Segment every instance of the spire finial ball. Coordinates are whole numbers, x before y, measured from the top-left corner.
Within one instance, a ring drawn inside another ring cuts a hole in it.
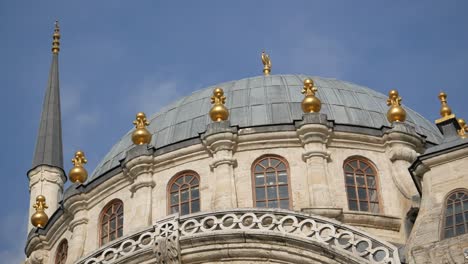
[[[211,102],[213,105],[209,113],[210,117],[213,121],[218,122],[227,120],[229,116],[229,112],[225,105],[226,96],[225,98],[223,89],[218,87],[213,90],[213,95],[211,98]]]
[[[141,112],[140,112],[136,114],[136,120],[133,121],[133,125],[134,124],[136,128],[134,132],[132,134],[132,140],[135,145],[139,145],[148,144],[151,142],[152,135],[151,134],[147,129],[146,127],[150,124],[146,117],[145,113]]]
[[[390,106],[390,107],[387,113],[387,119],[390,123],[397,122],[404,122],[406,119],[406,112],[402,106],[401,105],[402,98],[399,95],[398,91],[393,89],[389,91],[389,97],[387,100],[387,105]]]
[[[32,206],[35,209],[35,213],[31,216],[31,223],[33,226],[42,228],[46,225],[48,221],[48,217],[44,210],[48,208],[46,204],[46,198],[42,195],[40,195],[36,197],[36,204]]]
[[[74,165],[74,166],[69,172],[69,177],[71,182],[74,183],[78,183],[82,184],[87,181],[88,174],[87,170],[84,168],[84,164],[86,164],[87,160],[83,151],[79,150],[75,152],[75,157],[71,160]]]
[[[441,105],[440,114],[442,117],[446,117],[451,115],[452,114],[452,110],[451,109],[448,105],[447,100],[447,94],[444,92],[440,92],[442,93],[439,93],[438,97],[441,102]]]

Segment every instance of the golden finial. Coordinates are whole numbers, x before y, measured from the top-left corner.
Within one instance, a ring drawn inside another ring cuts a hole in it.
[[[33,226],[42,228],[46,225],[48,221],[48,217],[44,210],[48,208],[46,204],[46,198],[42,195],[40,195],[36,197],[36,204],[32,206],[34,208],[36,212],[31,216],[31,222]]]
[[[447,101],[447,94],[443,92],[442,92],[440,93],[439,93],[438,97],[441,103],[441,107],[440,112],[441,118],[436,120],[436,124],[440,123],[446,120],[451,118],[455,118],[455,115],[452,114],[452,111],[450,107],[448,106]]]
[[[461,128],[459,131],[458,129],[458,133],[461,138],[467,138],[468,136],[468,126],[465,121],[464,119],[460,118],[457,120]]]
[[[389,97],[387,100],[387,105],[390,106],[390,107],[387,113],[387,118],[390,123],[397,122],[404,122],[406,119],[406,112],[402,106],[401,108],[401,103],[402,99],[399,95],[398,91],[396,90],[391,90],[389,93]]]
[[[318,91],[317,87],[314,86],[314,83],[312,79],[307,78],[303,81],[304,85],[301,93],[305,95],[305,97],[301,103],[302,109],[305,113],[310,113],[319,112],[321,108],[321,103],[320,99],[315,96],[316,92]]]
[[[152,134],[148,131],[146,127],[150,124],[146,117],[145,113],[141,112],[138,112],[136,116],[136,120],[133,121],[133,125],[134,124],[136,128],[132,135],[132,140],[135,145],[139,145],[148,144],[151,142]]]
[[[213,90],[213,95],[211,98],[211,102],[213,105],[211,109],[210,110],[209,114],[212,120],[216,122],[224,121],[228,119],[229,115],[228,109],[224,106],[226,98],[224,95],[224,92],[222,88],[217,88]]]
[[[60,49],[60,30],[58,21],[55,21],[55,27],[53,37],[52,47],[52,51],[54,54],[58,54]]]
[[[83,151],[78,151],[75,153],[75,157],[71,160],[74,166],[69,172],[69,177],[71,182],[74,183],[78,183],[82,184],[87,180],[88,174],[86,170],[83,165],[87,163],[87,160]]]
[[[268,76],[270,74],[272,65],[271,66],[271,61],[269,55],[263,51],[262,52],[261,56],[262,62],[264,66],[263,72],[265,76]]]

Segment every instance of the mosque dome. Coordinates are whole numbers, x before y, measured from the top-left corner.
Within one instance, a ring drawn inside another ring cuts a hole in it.
[[[304,78],[312,78],[318,90],[317,96],[322,102],[321,112],[327,114],[328,120],[333,120],[335,124],[379,129],[383,126],[391,127],[386,118],[388,107],[386,103],[388,97],[369,88],[344,81],[334,79],[297,74],[298,75],[281,75],[259,76],[218,84],[194,92],[161,109],[158,113],[151,115],[149,119],[150,123],[149,130],[153,135],[151,145],[158,149],[179,142],[198,137],[199,133],[203,133],[206,129],[206,125],[212,122],[208,114],[211,105],[210,100],[214,88],[220,87],[225,91],[226,105],[229,109],[231,125],[241,128],[285,124],[292,124],[296,120],[301,120],[302,116],[301,103],[304,97],[301,93]],[[116,143],[96,168],[92,176],[94,178],[119,165],[119,161],[124,158],[126,151],[132,147],[131,130]],[[418,133],[425,136],[428,142],[438,144],[441,140],[441,135],[436,126],[412,109],[405,107],[408,113],[406,122],[413,125]]]

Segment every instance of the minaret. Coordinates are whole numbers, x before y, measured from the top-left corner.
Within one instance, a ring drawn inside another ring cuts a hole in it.
[[[58,56],[60,48],[60,34],[58,22],[55,22],[55,26],[52,45],[52,61],[43,106],[40,123],[31,170],[28,171],[30,194],[30,211],[29,218],[34,212],[33,204],[36,204],[36,196],[43,195],[46,199],[48,207],[45,211],[49,217],[55,212],[62,197],[63,187],[66,177],[63,168],[63,161],[62,138],[61,121],[60,100],[58,66]],[[29,230],[33,227],[30,223]]]

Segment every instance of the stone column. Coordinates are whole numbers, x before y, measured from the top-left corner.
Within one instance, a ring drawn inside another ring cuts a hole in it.
[[[337,217],[341,211],[334,209],[334,205],[329,188],[328,161],[331,155],[327,150],[327,143],[332,129],[328,126],[327,115],[319,113],[304,113],[302,121],[297,123],[297,134],[303,146],[304,150],[302,157],[307,166],[307,180],[309,195],[309,201],[310,207],[302,210],[308,212],[318,214],[330,217]]]
[[[74,263],[83,256],[84,251],[84,247],[86,243],[88,218],[87,211],[87,204],[81,196],[70,198],[65,206],[67,208],[67,212],[73,216],[73,219],[68,226],[72,234],[68,246],[68,252],[67,263]]]
[[[237,196],[236,189],[234,168],[237,164],[236,158],[233,158],[233,154],[237,145],[237,131],[235,128],[231,128],[229,121],[222,121],[209,124],[206,133],[203,135],[202,140],[206,148],[212,156],[210,167],[214,174],[215,178],[215,182],[214,197],[212,207],[215,210],[231,209],[237,207]]]
[[[122,166],[125,174],[132,183],[130,190],[132,193],[132,201],[124,206],[129,206],[130,215],[124,219],[129,223],[125,225],[129,228],[128,232],[134,231],[152,225],[152,192],[155,185],[153,178],[153,159],[152,150],[148,149],[147,145],[138,145],[127,152],[127,155]]]
[[[63,188],[66,178],[62,169],[45,165],[41,165],[36,167],[28,172],[29,182],[30,197],[29,218],[30,219],[35,210],[33,206],[36,202],[36,197],[41,194],[46,197],[46,203],[48,207],[45,211],[50,218],[57,209],[62,198],[63,192]],[[28,233],[33,227],[30,221],[28,221]]]

